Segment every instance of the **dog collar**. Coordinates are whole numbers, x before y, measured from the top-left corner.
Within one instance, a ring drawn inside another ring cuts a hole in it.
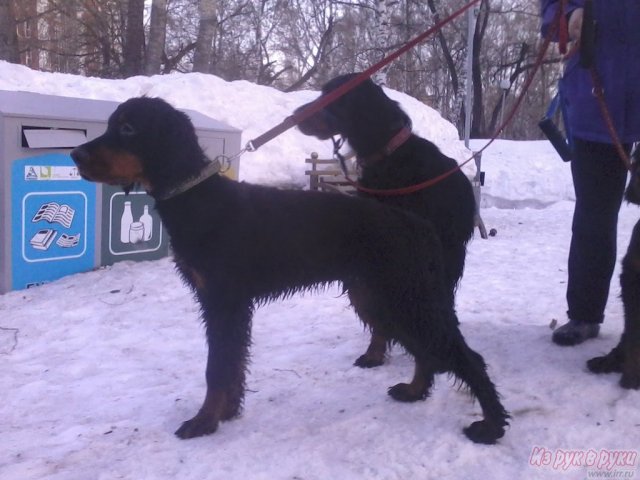
[[[164,192],[164,194],[160,194],[150,193],[157,201],[167,200],[187,191],[201,183],[207,179],[220,172],[222,168],[220,161],[216,158],[205,166],[197,176],[191,178],[169,190]]]
[[[362,163],[373,162],[381,160],[385,157],[390,155],[408,140],[412,133],[411,125],[406,125],[396,133],[385,146],[381,151],[365,157],[358,157],[358,163]]]
[[[385,147],[383,151],[385,155],[389,155],[406,142],[411,135],[412,131],[410,126],[405,126],[393,137]]]

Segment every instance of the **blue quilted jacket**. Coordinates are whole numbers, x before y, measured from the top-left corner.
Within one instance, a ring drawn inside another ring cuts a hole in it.
[[[594,16],[597,23],[596,46],[596,67],[603,84],[606,101],[617,132],[623,142],[628,143],[640,141],[640,0],[593,0]],[[585,140],[612,143],[611,137],[603,121],[599,107],[592,92],[593,86],[589,71],[581,67],[578,62],[578,55],[573,55],[566,62],[564,75],[560,85],[567,114],[567,122],[572,135]],[[546,35],[555,18],[559,0],[541,0],[542,26],[542,34]],[[584,0],[567,0],[567,14],[577,8],[584,6]]]

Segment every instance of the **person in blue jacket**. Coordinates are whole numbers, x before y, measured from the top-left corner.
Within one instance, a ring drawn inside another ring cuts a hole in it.
[[[617,222],[627,176],[626,166],[617,152],[593,91],[594,87],[589,69],[580,66],[578,53],[567,58],[564,74],[560,83],[566,116],[565,121],[572,138],[573,154],[571,169],[576,198],[572,227],[572,235],[568,260],[567,313],[569,321],[554,331],[552,339],[558,345],[575,345],[597,336],[604,318],[604,312],[616,259]],[[640,139],[640,0],[592,0],[596,34],[593,64],[603,84],[604,97],[616,131],[627,152],[631,149],[632,144]],[[570,40],[579,42],[586,0],[567,0],[564,13],[567,20]],[[561,30],[552,28],[561,2],[557,0],[541,0],[542,35]]]

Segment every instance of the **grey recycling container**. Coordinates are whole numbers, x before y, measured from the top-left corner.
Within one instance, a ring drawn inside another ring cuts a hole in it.
[[[107,119],[117,106],[116,102],[38,94],[28,92],[0,90],[0,293],[36,286],[65,276],[123,260],[151,260],[167,255],[169,248],[168,238],[153,207],[153,199],[143,192],[131,192],[128,196],[119,188],[88,182],[82,179],[69,155],[72,148],[102,134],[106,128]],[[240,151],[241,131],[195,111],[185,110],[193,122],[201,145],[209,156],[232,156]],[[227,166],[226,175],[237,180],[239,160],[235,157]]]

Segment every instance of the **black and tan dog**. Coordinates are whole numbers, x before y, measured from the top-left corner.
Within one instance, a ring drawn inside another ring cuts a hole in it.
[[[622,373],[620,384],[623,388],[632,389],[640,389],[640,220],[634,227],[629,245],[625,256],[622,261],[622,270],[620,278],[621,292],[624,309],[624,330],[618,345],[606,355],[593,358],[587,362],[588,369],[594,373]],[[631,203],[640,205],[640,175],[637,150],[632,165],[631,177],[625,193],[626,200]]]
[[[341,281],[361,319],[404,347],[415,359],[415,375],[410,383],[399,383],[388,390],[395,400],[412,401],[427,398],[436,373],[450,372],[467,385],[481,406],[485,418],[465,428],[466,435],[475,442],[492,443],[503,436],[508,417],[489,378],[482,357],[466,345],[444,288],[440,242],[429,223],[400,210],[383,206],[377,202],[331,194],[281,190],[235,182],[217,174],[219,167],[204,156],[189,118],[160,99],[134,98],[120,105],[110,118],[105,134],[73,150],[71,155],[84,179],[128,187],[139,183],[156,201],[156,208],[170,236],[177,268],[194,291],[201,306],[209,348],[206,372],[207,393],[200,411],[177,430],[178,437],[189,438],[214,433],[220,422],[238,416],[243,402],[252,313],[258,304],[335,281]]]
[[[355,153],[360,174],[358,181],[365,188],[378,190],[397,189],[414,185],[439,176],[456,168],[457,162],[442,153],[433,143],[412,133],[410,119],[397,103],[388,97],[380,87],[370,80],[366,80],[301,123],[298,127],[302,133],[324,139],[339,136],[347,140]],[[453,305],[456,287],[463,273],[466,253],[466,245],[472,236],[474,228],[475,200],[471,184],[464,173],[458,170],[436,184],[410,194],[396,195],[377,195],[359,191],[360,196],[374,198],[387,204],[405,209],[429,220],[433,225],[442,242],[445,274],[445,288]],[[374,328],[370,345],[366,353],[357,359],[355,364],[362,367],[374,367],[383,363],[386,349],[386,339]],[[353,78],[355,73],[334,78],[322,87],[323,97]],[[297,112],[309,106],[305,104]]]

